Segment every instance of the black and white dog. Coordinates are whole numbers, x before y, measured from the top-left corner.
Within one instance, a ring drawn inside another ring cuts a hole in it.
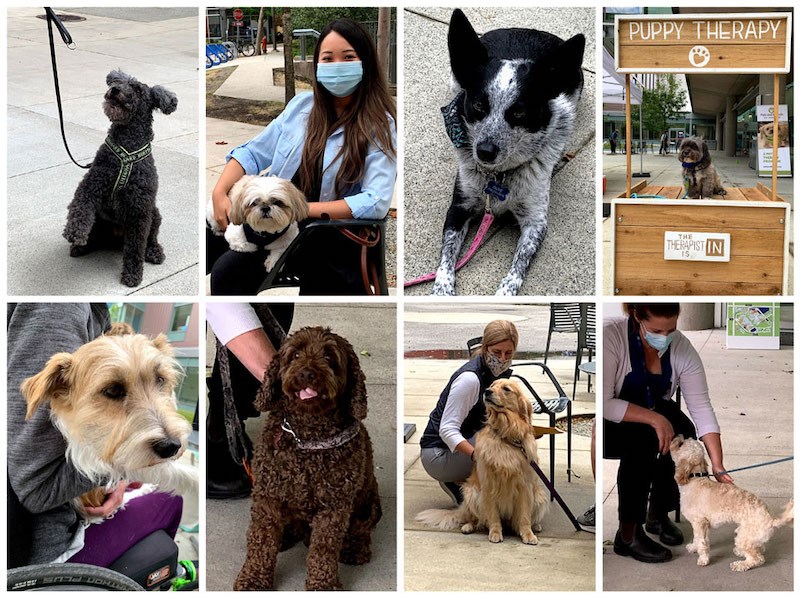
[[[497,291],[498,295],[517,295],[529,265],[545,236],[552,171],[562,158],[572,131],[583,85],[582,62],[586,38],[580,33],[566,41],[546,32],[518,28],[493,30],[479,37],[461,10],[456,9],[451,17],[448,38],[455,99],[443,109],[448,134],[456,147],[459,164],[452,201],[445,220],[441,258],[433,289],[433,295],[455,295],[455,265],[471,219],[489,209],[496,217],[511,212],[519,224],[521,232],[511,267]]]

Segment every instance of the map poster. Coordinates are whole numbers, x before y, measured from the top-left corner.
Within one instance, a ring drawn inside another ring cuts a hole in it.
[[[780,303],[763,303],[759,304],[747,303],[727,303],[727,349],[771,349],[778,350],[780,346]]]

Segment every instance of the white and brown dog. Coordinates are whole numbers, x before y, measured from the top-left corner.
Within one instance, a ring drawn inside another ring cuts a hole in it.
[[[118,328],[80,347],[73,353],[57,353],[50,358],[43,370],[22,382],[21,391],[27,402],[27,419],[40,407],[49,403],[52,421],[67,441],[66,457],[80,473],[97,484],[98,488],[76,499],[73,506],[87,518],[85,507],[102,505],[107,492],[124,480],[156,485],[160,491],[184,495],[198,492],[198,474],[196,468],[176,462],[186,449],[191,426],[177,411],[175,392],[181,374],[165,335],[160,335],[152,340],[143,335],[127,333],[129,329]]]
[[[698,554],[697,565],[702,566],[709,564],[709,529],[727,523],[737,523],[734,554],[745,559],[732,562],[729,567],[734,571],[745,571],[764,564],[763,548],[776,529],[793,521],[793,499],[788,502],[780,518],[773,518],[763,501],[753,494],[734,485],[718,483],[710,479],[703,444],[693,439],[685,439],[680,435],[671,441],[670,452],[676,468],[675,478],[680,492],[681,512],[692,525],[693,541],[686,546],[687,551]]]
[[[271,271],[280,257],[299,233],[298,222],[308,218],[308,204],[302,192],[290,181],[276,177],[245,175],[235,183],[229,192],[231,202],[230,223],[224,233],[224,237],[233,251],[249,253],[264,249],[268,250],[269,254],[264,263],[267,272]],[[210,200],[207,206],[207,222],[212,231],[218,235],[223,234],[214,219],[213,205]]]

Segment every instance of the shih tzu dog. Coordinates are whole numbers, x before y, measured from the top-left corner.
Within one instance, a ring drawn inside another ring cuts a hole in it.
[[[726,192],[722,186],[720,178],[715,166],[711,163],[711,159],[707,144],[704,139],[696,137],[688,137],[683,140],[679,148],[678,157],[682,164],[684,184],[686,191],[686,197],[694,199],[703,198],[709,198],[715,195],[726,195]]]
[[[308,218],[308,204],[302,192],[289,181],[275,177],[246,175],[234,184],[229,193],[231,202],[230,223],[223,235],[233,251],[251,253],[265,248],[269,253],[264,263],[267,272],[271,271],[280,257],[299,233],[298,222]],[[207,222],[213,232],[218,235],[222,234],[213,216],[213,204],[209,201],[207,208]]]
[[[74,353],[57,353],[50,358],[43,370],[22,382],[21,391],[27,402],[27,419],[48,402],[52,420],[67,442],[66,457],[81,474],[96,483],[99,487],[73,500],[74,507],[89,521],[84,507],[100,506],[108,493],[121,481],[136,481],[157,486],[159,491],[187,495],[198,491],[198,474],[196,468],[176,462],[186,450],[191,424],[178,413],[175,393],[180,377],[180,370],[165,336],[161,335],[152,340],[142,334],[130,334],[128,330],[118,328],[78,348]]]

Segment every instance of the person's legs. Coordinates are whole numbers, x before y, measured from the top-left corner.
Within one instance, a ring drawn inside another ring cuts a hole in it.
[[[437,481],[445,492],[456,504],[460,504],[463,499],[460,485],[471,473],[473,464],[471,458],[462,453],[452,452],[447,448],[422,448],[421,453],[421,461],[426,472]],[[474,446],[475,438],[474,436],[468,440]]]
[[[95,565],[101,567],[107,567],[140,541],[154,532],[163,529],[174,539],[181,519],[183,502],[182,497],[156,492],[133,499],[126,506],[115,513],[113,518],[105,520],[100,524],[91,525],[85,530],[84,548],[71,557],[68,562]]]
[[[266,253],[262,251],[246,253],[229,250],[217,258],[211,269],[211,294],[217,296],[236,295],[255,296],[266,275],[264,263]]]
[[[592,506],[580,516],[576,519],[583,530],[593,533],[595,532],[595,509],[596,505],[592,503]],[[596,419],[593,419],[592,426],[590,450],[591,465],[593,477],[596,481]]]

